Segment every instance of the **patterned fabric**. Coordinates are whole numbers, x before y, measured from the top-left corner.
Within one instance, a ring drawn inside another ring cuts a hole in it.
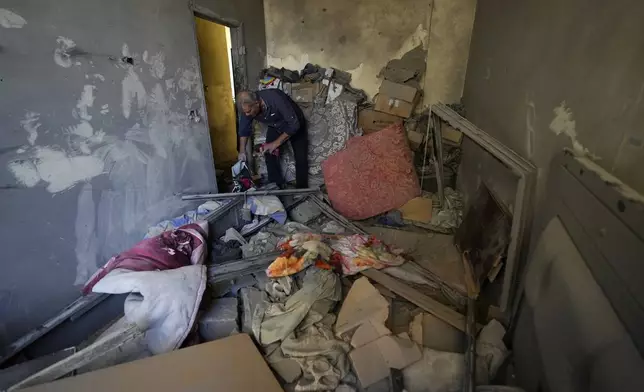
[[[351,137],[361,135],[361,131],[357,127],[357,103],[342,99],[336,99],[325,105],[325,96],[317,99],[313,106],[310,116],[306,109],[304,111],[305,115],[309,121],[308,125],[309,139],[309,182],[312,184],[321,184],[323,180],[322,173],[322,162],[332,155],[344,148]]]
[[[345,149],[329,157],[322,165],[327,191],[334,208],[346,217],[353,219],[365,219],[398,208],[421,193],[416,173],[412,161],[412,153],[408,146],[403,128],[399,123],[378,132],[350,139]]]

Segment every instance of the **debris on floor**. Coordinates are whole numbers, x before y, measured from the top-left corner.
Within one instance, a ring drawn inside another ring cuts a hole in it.
[[[418,82],[423,74],[425,53],[420,46],[383,67],[380,93],[374,105],[364,105],[366,94],[350,87],[350,73],[309,64],[300,72],[273,68],[265,69],[260,88],[278,88],[288,93],[302,108],[309,122],[311,182],[325,186],[307,190],[276,189],[256,178],[237,186],[239,193],[221,195],[225,200],[208,201],[185,214],[153,226],[142,242],[108,261],[85,286],[85,292],[127,293],[123,331],[140,331],[139,347],[153,355],[204,342],[231,340],[231,335],[248,334],[284,389],[298,391],[387,391],[401,383],[406,391],[457,391],[466,377],[466,316],[468,292],[464,254],[472,260],[478,286],[489,285],[502,270],[511,219],[484,185],[475,204],[465,212],[464,195],[454,188],[463,134],[456,129],[444,128],[442,170],[452,178],[442,183],[438,178],[435,138],[436,125],[427,113],[413,113],[422,95]],[[490,383],[509,352],[503,343],[505,328],[494,319],[481,329],[476,340],[477,383]],[[293,155],[286,150],[281,162],[286,181],[295,179]],[[265,174],[260,153],[254,168],[245,171]],[[254,144],[263,144],[262,129],[255,129]]]

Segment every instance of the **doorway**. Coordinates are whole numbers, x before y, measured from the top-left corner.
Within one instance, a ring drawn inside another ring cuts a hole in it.
[[[236,112],[234,105],[234,80],[231,53],[231,30],[227,26],[196,16],[196,32],[207,113],[213,156],[217,168],[222,169],[231,167],[237,160]],[[225,174],[229,170],[224,170]]]

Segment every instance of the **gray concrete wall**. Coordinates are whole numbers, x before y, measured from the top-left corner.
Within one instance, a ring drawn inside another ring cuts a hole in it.
[[[639,191],[644,191],[644,178],[639,169],[644,163],[644,103],[641,99],[644,95],[644,51],[644,24],[640,23],[644,10],[644,3],[624,0],[608,2],[573,0],[560,1],[552,0],[490,0],[478,2],[464,93],[468,119],[535,163],[540,169],[539,192],[543,190],[549,164],[553,154],[566,147],[597,157],[599,165]],[[499,172],[493,163],[478,159],[472,166],[484,177]]]
[[[214,170],[207,127],[193,25],[194,19],[186,1],[178,0],[59,0],[52,2],[17,0],[4,0],[0,5],[0,237],[3,251],[0,279],[0,345],[12,340],[57,312],[79,295],[78,287],[111,256],[129,247],[141,239],[149,226],[178,214],[191,205],[180,201],[179,193],[216,190]],[[199,111],[202,119],[197,123],[188,117],[191,110]],[[133,65],[120,60],[124,56],[133,58]]]
[[[242,24],[244,36],[244,41],[246,49],[247,67],[249,82],[251,88],[257,85],[260,72],[266,65],[266,41],[264,11],[264,5],[262,0],[238,0],[234,1],[226,0],[194,0],[195,4],[206,8],[218,15],[224,18],[233,19]]]

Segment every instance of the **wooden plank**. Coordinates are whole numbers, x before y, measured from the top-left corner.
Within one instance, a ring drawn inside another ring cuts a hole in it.
[[[456,129],[460,130],[467,136],[510,168],[518,175],[536,172],[536,167],[530,162],[482,130],[466,119],[461,116],[446,105],[442,103],[438,103],[431,106],[431,111]]]
[[[428,312],[453,326],[461,331],[465,332],[466,320],[463,315],[428,296],[425,295],[402,282],[380,271],[373,269],[367,269],[360,272],[365,276],[374,281],[381,284],[387,288]]]
[[[113,333],[95,342],[79,352],[64,359],[44,369],[9,388],[8,391],[12,391],[28,387],[53,381],[87,364],[111,351],[120,347],[130,341],[139,337],[143,336],[144,332],[139,329],[133,324],[127,328]]]

